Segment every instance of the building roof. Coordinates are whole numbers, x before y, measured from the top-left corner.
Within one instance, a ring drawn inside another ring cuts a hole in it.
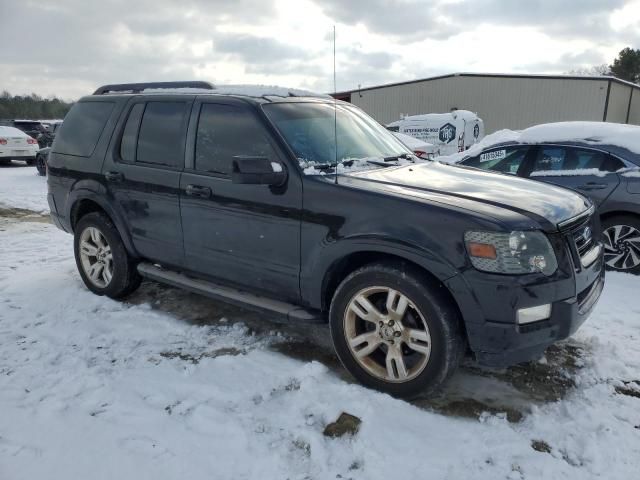
[[[392,83],[375,86],[354,89],[337,92],[331,94],[337,96],[350,94],[356,92],[361,92],[371,90],[412,84],[447,78],[460,77],[477,77],[516,78],[539,79],[559,79],[597,81],[610,81],[635,88],[640,89],[640,85],[611,76],[588,76],[566,75],[536,74],[515,74],[493,73],[482,73],[461,72],[424,78],[401,82]]]

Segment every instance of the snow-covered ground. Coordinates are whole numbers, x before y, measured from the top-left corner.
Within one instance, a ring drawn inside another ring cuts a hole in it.
[[[46,196],[46,178],[38,176],[36,169],[32,167],[25,166],[24,162],[13,161],[10,166],[0,166],[0,209],[7,208],[17,208],[29,210],[39,213],[49,213],[49,208]]]
[[[7,207],[45,209],[45,178],[37,177],[33,168],[0,169],[0,247],[0,479],[251,479],[381,479],[385,478],[482,479],[636,479],[640,456],[640,278],[610,273],[604,293],[592,317],[573,338],[550,350],[543,361],[502,371],[482,371],[467,365],[454,378],[441,398],[404,402],[353,384],[326,348],[324,328],[276,326],[253,314],[149,282],[127,301],[119,302],[93,295],[83,287],[73,261],[71,237],[49,225],[14,215]],[[363,420],[359,433],[350,438],[331,439],[322,435],[324,427],[345,410]],[[307,328],[313,334],[314,342],[300,342]]]

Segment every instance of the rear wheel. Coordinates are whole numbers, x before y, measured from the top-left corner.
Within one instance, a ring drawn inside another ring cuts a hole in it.
[[[36,164],[36,160],[35,158],[33,159],[29,159],[25,160],[26,164],[30,166],[32,166]]]
[[[336,351],[345,368],[363,384],[399,397],[408,397],[422,393],[427,394],[437,390],[456,368],[463,351],[464,342],[459,328],[460,320],[457,311],[434,285],[417,270],[400,265],[382,264],[371,264],[351,273],[337,289],[332,302],[330,312],[331,333]]]
[[[46,176],[47,173],[46,160],[45,156],[41,154],[37,154],[35,162],[36,162],[36,167],[39,175],[42,176]]]
[[[92,212],[82,217],[76,225],[74,239],[74,250],[76,262],[79,272],[87,288],[98,295],[104,295],[114,298],[120,298],[133,292],[141,284],[141,278],[136,269],[136,264],[128,254],[117,230],[109,218],[101,212]]]
[[[605,262],[608,269],[636,274],[640,274],[640,219],[633,216],[616,216],[605,219],[602,224],[603,228],[603,239],[605,250]]]

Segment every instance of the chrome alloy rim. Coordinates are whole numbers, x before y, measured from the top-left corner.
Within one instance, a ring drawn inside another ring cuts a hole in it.
[[[113,262],[111,249],[104,235],[96,227],[87,227],[81,234],[79,245],[81,264],[85,274],[93,285],[100,288],[106,288],[109,284],[113,276]]]
[[[359,365],[376,378],[389,382],[400,383],[409,381],[419,375],[427,365],[431,354],[431,338],[427,324],[423,315],[411,300],[405,295],[391,288],[379,286],[372,286],[357,292],[349,302],[344,317],[344,330],[349,350]]]
[[[606,229],[603,234],[605,251],[604,255],[606,264],[610,267],[619,270],[627,270],[632,269],[640,265],[640,231],[633,227],[626,225],[615,225]]]

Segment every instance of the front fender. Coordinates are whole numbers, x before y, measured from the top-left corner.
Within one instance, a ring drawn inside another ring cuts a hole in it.
[[[301,290],[304,301],[314,308],[322,309],[323,296],[328,278],[340,262],[352,255],[361,253],[374,254],[378,253],[381,257],[392,256],[400,258],[417,265],[429,272],[442,282],[456,275],[458,271],[453,265],[442,257],[426,248],[407,242],[381,235],[361,235],[344,238],[332,243],[324,245],[321,251],[317,252],[301,274]]]

